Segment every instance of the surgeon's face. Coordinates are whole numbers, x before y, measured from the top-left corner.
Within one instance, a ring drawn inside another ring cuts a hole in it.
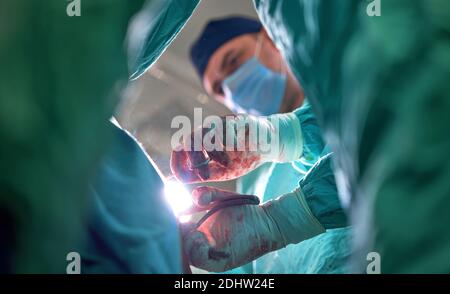
[[[275,72],[283,73],[287,73],[287,80],[286,87],[280,112],[290,112],[302,105],[304,100],[304,96],[303,91],[279,52],[263,29],[260,33],[243,35],[235,38],[229,41],[219,48],[212,56],[209,61],[204,75],[203,82],[205,88],[208,94],[216,98],[219,102],[224,103],[225,97],[224,91],[222,85],[223,81],[231,75],[242,65],[251,58],[255,56],[255,52],[258,41],[262,42],[258,60],[265,66]]]

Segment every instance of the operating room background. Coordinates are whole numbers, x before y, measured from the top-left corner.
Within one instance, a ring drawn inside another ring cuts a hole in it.
[[[230,113],[228,109],[207,95],[203,89],[197,74],[189,59],[190,46],[210,19],[235,14],[257,17],[254,9],[252,0],[203,0],[186,26],[154,66],[136,81],[132,82],[129,92],[117,111],[116,117],[120,124],[141,142],[162,173],[167,177],[171,176],[169,164],[171,147],[170,143],[172,134],[178,130],[170,128],[172,120],[175,116],[182,115],[187,116],[193,125],[194,121],[194,108],[202,108],[204,118],[209,115],[224,115]],[[235,185],[234,181],[213,184],[224,189],[234,190]]]

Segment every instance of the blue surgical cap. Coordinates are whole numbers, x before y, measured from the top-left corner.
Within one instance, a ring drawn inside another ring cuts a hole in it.
[[[201,78],[203,78],[204,73],[208,64],[209,60],[216,50],[224,44],[234,38],[246,34],[259,32],[262,27],[261,23],[251,18],[234,16],[236,17],[230,17],[212,20],[207,24],[202,33],[192,46],[190,54],[192,62]]]

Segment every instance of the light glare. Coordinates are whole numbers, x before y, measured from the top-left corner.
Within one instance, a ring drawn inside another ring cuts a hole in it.
[[[168,180],[165,184],[164,190],[165,196],[175,215],[178,217],[187,210],[192,207],[193,203],[190,194],[184,185],[175,180]],[[190,216],[180,216],[180,222],[186,222],[190,220]]]

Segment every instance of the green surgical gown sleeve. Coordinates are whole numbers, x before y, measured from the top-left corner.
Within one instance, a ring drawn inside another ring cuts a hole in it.
[[[322,133],[320,129],[319,125],[310,103],[306,102],[303,106],[295,110],[294,113],[297,117],[300,123],[301,128],[302,132],[303,142],[303,153],[300,159],[303,162],[310,165],[314,164],[321,156],[326,154],[328,149],[325,144]]]
[[[126,54],[124,47],[129,19],[142,7],[143,1],[108,0],[82,1],[80,17],[69,17],[66,12],[68,2],[58,0],[38,1],[17,0],[1,2],[0,7],[0,134],[0,216],[5,219],[0,222],[1,245],[0,271],[22,273],[65,273],[68,263],[66,257],[73,249],[83,230],[88,200],[88,183],[95,173],[109,137],[107,122],[120,98],[120,88],[128,82],[128,72]]]
[[[326,229],[330,229],[344,227],[348,225],[347,217],[341,205],[337,191],[333,169],[332,154],[330,153],[320,158],[304,177],[300,180],[299,185],[313,214]]]
[[[134,39],[127,35],[130,21],[143,6],[144,0],[111,0],[81,1],[81,16],[68,16],[66,12],[69,2],[57,0],[39,1],[17,0],[0,2],[0,11],[0,116],[0,214],[2,218],[0,232],[0,272],[41,273],[65,273],[67,264],[66,256],[78,241],[84,229],[89,199],[89,183],[98,170],[101,159],[111,135],[106,122],[113,114],[131,74],[134,79],[147,69],[161,54],[174,38],[190,16],[198,1],[149,1],[143,13],[156,17],[146,20],[149,25]],[[160,2],[159,11],[152,10],[156,2]]]
[[[135,79],[142,75],[160,56],[170,44],[184,26],[195,9],[201,0],[149,0],[144,10],[137,16],[131,28],[129,49],[130,55],[129,62],[131,70],[131,79]]]
[[[358,217],[353,224],[358,241],[354,243],[354,263],[358,272],[365,269],[367,253],[377,251],[382,258],[381,273],[449,273],[450,269],[448,258],[450,251],[449,228],[443,224],[450,223],[450,215],[447,210],[450,204],[450,183],[448,179],[450,172],[450,141],[448,136],[450,105],[448,86],[450,82],[449,2],[445,0],[381,1],[381,17],[367,16],[368,1],[282,0],[255,0],[257,11],[265,27],[286,59],[312,104],[327,143],[335,154],[335,171],[341,199]]]
[[[181,260],[180,235],[175,218],[163,194],[164,189],[162,180],[139,143],[126,132],[115,126],[111,125],[113,135],[107,152],[102,161],[96,177],[90,187],[92,205],[89,210],[88,227],[85,244],[80,251],[82,261],[81,268],[83,273],[101,273],[142,274],[147,273],[170,274],[181,274]]]
[[[310,207],[314,214],[326,229],[339,228],[347,225],[347,219],[340,202],[335,180],[333,168],[332,155],[328,154],[323,155],[328,149],[325,145],[321,130],[319,126],[310,104],[306,103],[305,105],[294,111],[295,114],[299,120],[301,125],[303,140],[303,152],[302,159],[307,162],[315,164],[313,166],[300,181],[300,186]]]

